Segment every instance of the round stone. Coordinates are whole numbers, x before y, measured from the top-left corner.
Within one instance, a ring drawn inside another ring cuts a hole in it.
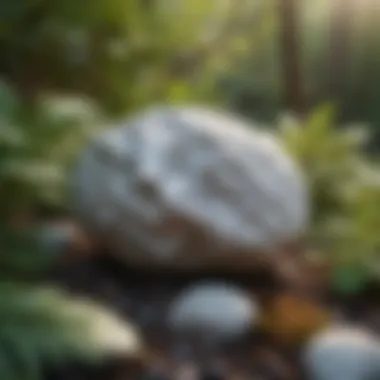
[[[214,283],[213,282],[196,284],[184,290],[178,297],[174,299],[169,309],[168,316],[169,325],[174,332],[196,334],[207,340],[221,340],[239,337],[250,330],[258,319],[259,309],[258,305],[252,297],[241,289],[233,285],[225,283]]]
[[[351,327],[337,326],[339,327],[331,327],[315,335],[308,344],[305,351],[305,368],[311,380],[331,380],[335,379],[360,380],[374,379],[379,377],[380,373],[380,348],[379,341],[369,332],[363,329]]]

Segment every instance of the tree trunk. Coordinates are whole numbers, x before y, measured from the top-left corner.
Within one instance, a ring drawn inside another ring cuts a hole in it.
[[[332,101],[336,102],[343,97],[347,87],[349,72],[350,44],[350,35],[352,27],[352,21],[354,14],[354,0],[336,0],[332,2],[332,9],[330,29],[329,66],[328,78],[329,90],[329,96]]]
[[[286,107],[291,110],[296,112],[302,115],[305,111],[305,98],[301,59],[301,46],[298,14],[299,8],[297,0],[279,0],[280,22],[280,40],[282,52],[283,86],[283,99]]]

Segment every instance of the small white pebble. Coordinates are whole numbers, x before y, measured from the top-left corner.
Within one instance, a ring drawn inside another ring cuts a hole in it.
[[[174,300],[170,306],[168,317],[169,326],[175,331],[180,332],[193,332],[202,336],[206,339],[227,339],[236,337],[241,335],[248,331],[257,318],[259,310],[257,304],[251,296],[236,286],[224,283],[200,283],[188,288]]]
[[[333,326],[315,335],[308,344],[305,351],[305,369],[308,375],[311,380],[368,380],[380,377],[380,344],[376,337],[367,330],[353,327]]]

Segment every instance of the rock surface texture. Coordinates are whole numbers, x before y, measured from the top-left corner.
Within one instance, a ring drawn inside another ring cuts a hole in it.
[[[226,266],[231,267],[246,265],[252,261],[269,257],[279,245],[296,239],[306,226],[308,217],[308,196],[302,175],[292,160],[273,137],[230,115],[195,107],[156,107],[128,120],[123,124],[101,134],[91,142],[81,158],[76,175],[76,198],[79,215],[93,233],[106,248],[129,263],[193,268]]]

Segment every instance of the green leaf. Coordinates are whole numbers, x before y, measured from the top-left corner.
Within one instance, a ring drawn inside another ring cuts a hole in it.
[[[40,380],[43,366],[47,364],[58,365],[73,359],[93,363],[112,354],[137,355],[140,349],[138,337],[130,325],[106,309],[88,300],[74,299],[55,289],[43,287],[28,287],[12,282],[0,282],[0,375],[2,379],[17,380],[21,379]]]
[[[369,279],[368,272],[364,268],[359,265],[352,265],[348,266],[342,265],[344,266],[337,266],[334,270],[332,280],[332,288],[339,293],[345,295],[351,295],[356,294],[363,290],[367,283]]]
[[[20,380],[20,377],[18,376],[17,369],[13,364],[13,361],[7,349],[7,347],[0,347],[0,375],[1,379],[8,380]]]
[[[11,87],[3,82],[0,82],[0,112],[1,118],[9,121],[19,110],[20,104],[18,98],[16,94]]]

